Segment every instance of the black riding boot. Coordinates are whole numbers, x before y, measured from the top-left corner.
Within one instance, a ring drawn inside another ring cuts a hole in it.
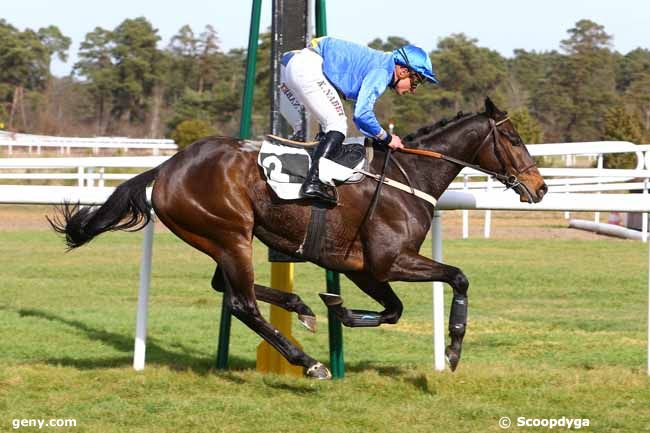
[[[335,192],[332,191],[332,187],[321,182],[319,178],[319,161],[321,157],[329,157],[335,154],[338,149],[341,145],[345,137],[343,134],[337,131],[329,131],[325,136],[318,144],[312,157],[312,163],[308,173],[307,177],[300,190],[301,197],[318,199],[330,204],[336,204],[337,200]]]

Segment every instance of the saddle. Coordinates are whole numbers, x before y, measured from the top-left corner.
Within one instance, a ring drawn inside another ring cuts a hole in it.
[[[284,138],[269,135],[262,143],[258,158],[258,165],[262,168],[269,185],[280,199],[295,200],[300,198],[299,190],[307,175],[316,146],[317,142],[299,142]],[[329,185],[334,186],[344,183],[356,183],[361,181],[364,175],[358,170],[367,169],[368,160],[364,144],[354,141],[346,141],[335,155],[331,155],[330,158],[321,158],[319,162],[319,176],[321,181]]]

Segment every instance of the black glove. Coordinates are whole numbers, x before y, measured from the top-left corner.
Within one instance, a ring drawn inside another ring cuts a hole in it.
[[[388,133],[384,139],[374,139],[374,143],[373,141],[374,146],[380,149],[384,149],[388,148],[388,144],[390,143],[392,139],[392,135]]]

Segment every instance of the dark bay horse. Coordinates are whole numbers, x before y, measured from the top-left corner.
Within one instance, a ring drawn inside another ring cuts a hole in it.
[[[152,207],[162,222],[181,239],[213,258],[218,265],[211,284],[215,289],[225,291],[234,315],[280,352],[290,363],[303,366],[307,377],[325,379],[331,377],[327,368],[298,348],[261,316],[256,300],[272,303],[297,313],[300,321],[313,331],[315,327],[315,316],[298,296],[255,284],[252,261],[252,239],[254,235],[272,249],[300,258],[299,249],[306,235],[312,203],[308,201],[282,201],[270,190],[257,163],[259,147],[252,142],[228,137],[209,137],[194,143],[162,164],[121,184],[101,207],[95,208],[64,204],[50,222],[56,231],[65,234],[68,247],[75,249],[108,230],[139,230],[150,220]],[[376,325],[397,323],[402,313],[403,305],[390,286],[391,281],[443,281],[454,289],[449,325],[451,342],[446,352],[452,370],[458,366],[466,326],[468,281],[460,269],[421,256],[419,250],[429,230],[434,209],[429,203],[399,190],[385,186],[372,219],[365,218],[376,186],[375,180],[365,179],[360,184],[339,185],[339,204],[326,212],[326,231],[317,265],[343,273],[363,291],[383,306],[383,311],[374,314]],[[514,187],[521,201],[536,202],[542,200],[547,188],[526,148],[507,115],[486,98],[485,112],[457,117],[448,123],[423,128],[405,138],[406,145],[413,148],[432,150],[516,179]],[[442,160],[395,152],[395,157],[409,175],[414,187],[438,198],[463,168],[459,165]],[[361,326],[354,310],[347,310],[340,301],[334,310],[346,326]],[[369,171],[380,172],[384,151],[378,151]],[[388,166],[387,177],[400,180],[401,173],[393,166]],[[152,205],[146,200],[146,187],[153,182]]]

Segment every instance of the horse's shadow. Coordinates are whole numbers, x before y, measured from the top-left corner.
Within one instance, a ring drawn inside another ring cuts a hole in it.
[[[98,358],[53,357],[40,360],[52,365],[73,367],[82,370],[88,370],[118,368],[131,366],[133,361],[132,355],[134,342],[133,336],[120,334],[93,327],[83,322],[66,318],[50,312],[34,309],[19,309],[18,314],[22,317],[35,317],[41,319],[60,323],[83,332],[91,340],[98,341],[111,346],[125,354],[121,356]],[[161,346],[155,338],[149,337],[147,341],[147,352],[146,357],[148,365],[164,365],[175,371],[191,371],[203,375],[216,374],[223,379],[238,383],[243,383],[247,381],[232,372],[255,369],[255,361],[230,355],[228,371],[215,370],[215,359],[210,357],[179,342],[172,345],[180,351],[171,351]],[[408,371],[400,367],[380,365],[370,361],[359,362],[346,364],[346,371],[356,373],[373,370],[381,376],[394,378],[401,377],[410,382],[417,388],[424,389],[419,379],[408,378]],[[316,391],[313,387],[288,383],[281,379],[263,381],[269,387],[301,394],[311,393]]]
[[[346,371],[355,372],[375,371],[378,375],[382,376],[391,377],[399,377],[403,376],[407,374],[406,370],[398,366],[390,366],[382,365],[378,363],[371,361],[367,360],[363,360],[353,364],[349,364],[345,366]]]
[[[132,356],[134,341],[133,337],[95,328],[81,321],[68,319],[49,312],[35,309],[19,309],[18,314],[22,317],[35,317],[46,320],[61,323],[81,331],[90,339],[104,343],[113,347],[121,352],[125,352],[125,356],[117,356],[102,358],[73,358],[69,357],[49,358],[42,360],[50,364],[74,367],[82,370],[116,368],[132,365],[133,360]],[[203,353],[179,343],[173,345],[180,351],[171,351],[161,346],[155,338],[148,337],[146,358],[148,364],[165,365],[174,370],[179,371],[191,370],[202,375],[222,373],[215,369],[215,358],[210,358]],[[245,370],[255,368],[255,362],[250,360],[236,357],[231,355],[229,359],[229,370]],[[238,380],[233,376],[224,371],[223,376],[227,379]]]

